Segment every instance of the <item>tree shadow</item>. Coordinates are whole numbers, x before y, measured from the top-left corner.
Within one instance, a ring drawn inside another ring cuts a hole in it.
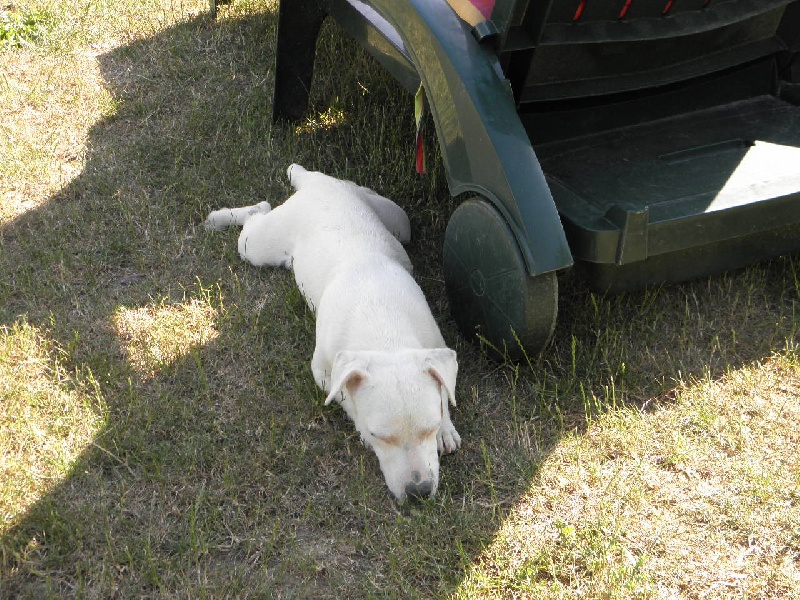
[[[583,431],[593,410],[610,410],[609,385],[616,384],[621,402],[645,404],[666,395],[677,379],[711,375],[770,356],[795,332],[796,271],[790,259],[780,259],[745,275],[610,298],[593,295],[569,275],[562,282],[562,313],[552,345],[527,368],[489,363],[476,347],[461,340],[448,317],[439,257],[446,217],[452,207],[438,172],[429,180],[410,181],[404,174],[412,163],[404,141],[406,97],[366,56],[328,27],[317,69],[323,79],[313,97],[320,107],[355,106],[342,122],[272,126],[270,112],[272,53],[276,14],[211,23],[200,18],[101,55],[100,66],[118,109],[91,129],[88,156],[83,173],[41,207],[2,226],[2,325],[26,321],[52,339],[70,390],[93,386],[103,427],[64,479],[37,501],[0,540],[0,596],[189,596],[340,597],[344,595],[441,596],[456,587],[503,522],[503,516],[535,481],[536,474],[565,431]],[[313,321],[288,273],[248,268],[235,254],[236,231],[210,235],[199,225],[209,209],[287,196],[283,171],[292,160],[373,186],[400,200],[413,216],[417,239],[409,248],[421,284],[460,359],[459,405],[453,417],[465,441],[462,451],[443,460],[440,498],[417,507],[397,507],[386,493],[376,461],[362,446],[340,409],[323,407],[307,366],[313,347]],[[165,338],[183,339],[171,356],[140,358],[156,326]],[[197,338],[168,328],[169,319],[200,306]],[[732,302],[744,282],[757,287],[758,304]],[[509,419],[526,423],[532,439],[509,439]],[[346,54],[353,63],[342,81],[333,76]],[[654,360],[662,367],[653,379]]]

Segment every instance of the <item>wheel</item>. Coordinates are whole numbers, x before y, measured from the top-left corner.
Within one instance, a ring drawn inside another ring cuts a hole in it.
[[[557,316],[557,278],[555,273],[546,273],[531,277],[528,272],[514,235],[502,215],[487,201],[481,198],[473,198],[462,203],[454,212],[447,226],[443,254],[443,267],[446,287],[453,315],[463,335],[468,339],[484,339],[495,358],[509,358],[519,360],[537,355],[545,346],[553,331]]]

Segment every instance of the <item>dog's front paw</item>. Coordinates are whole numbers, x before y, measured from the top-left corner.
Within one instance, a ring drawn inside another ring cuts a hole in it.
[[[452,422],[442,423],[442,424],[437,435],[437,444],[439,455],[455,452],[461,445],[461,439]]]

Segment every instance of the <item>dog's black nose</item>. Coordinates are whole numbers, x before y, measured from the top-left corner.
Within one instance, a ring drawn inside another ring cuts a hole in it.
[[[408,498],[414,500],[418,500],[426,498],[430,496],[432,491],[432,482],[428,480],[417,483],[408,483],[405,487],[405,491]]]

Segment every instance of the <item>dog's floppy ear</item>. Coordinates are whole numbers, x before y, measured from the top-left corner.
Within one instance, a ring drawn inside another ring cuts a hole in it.
[[[369,377],[367,370],[368,361],[357,353],[349,351],[341,351],[337,353],[332,366],[331,379],[331,386],[327,397],[324,404],[328,405],[335,399],[338,394],[346,389],[350,394]]]
[[[455,389],[458,365],[457,363],[456,352],[448,348],[439,348],[428,351],[424,364],[424,370],[434,378],[445,390],[452,405],[456,406],[455,395]]]

